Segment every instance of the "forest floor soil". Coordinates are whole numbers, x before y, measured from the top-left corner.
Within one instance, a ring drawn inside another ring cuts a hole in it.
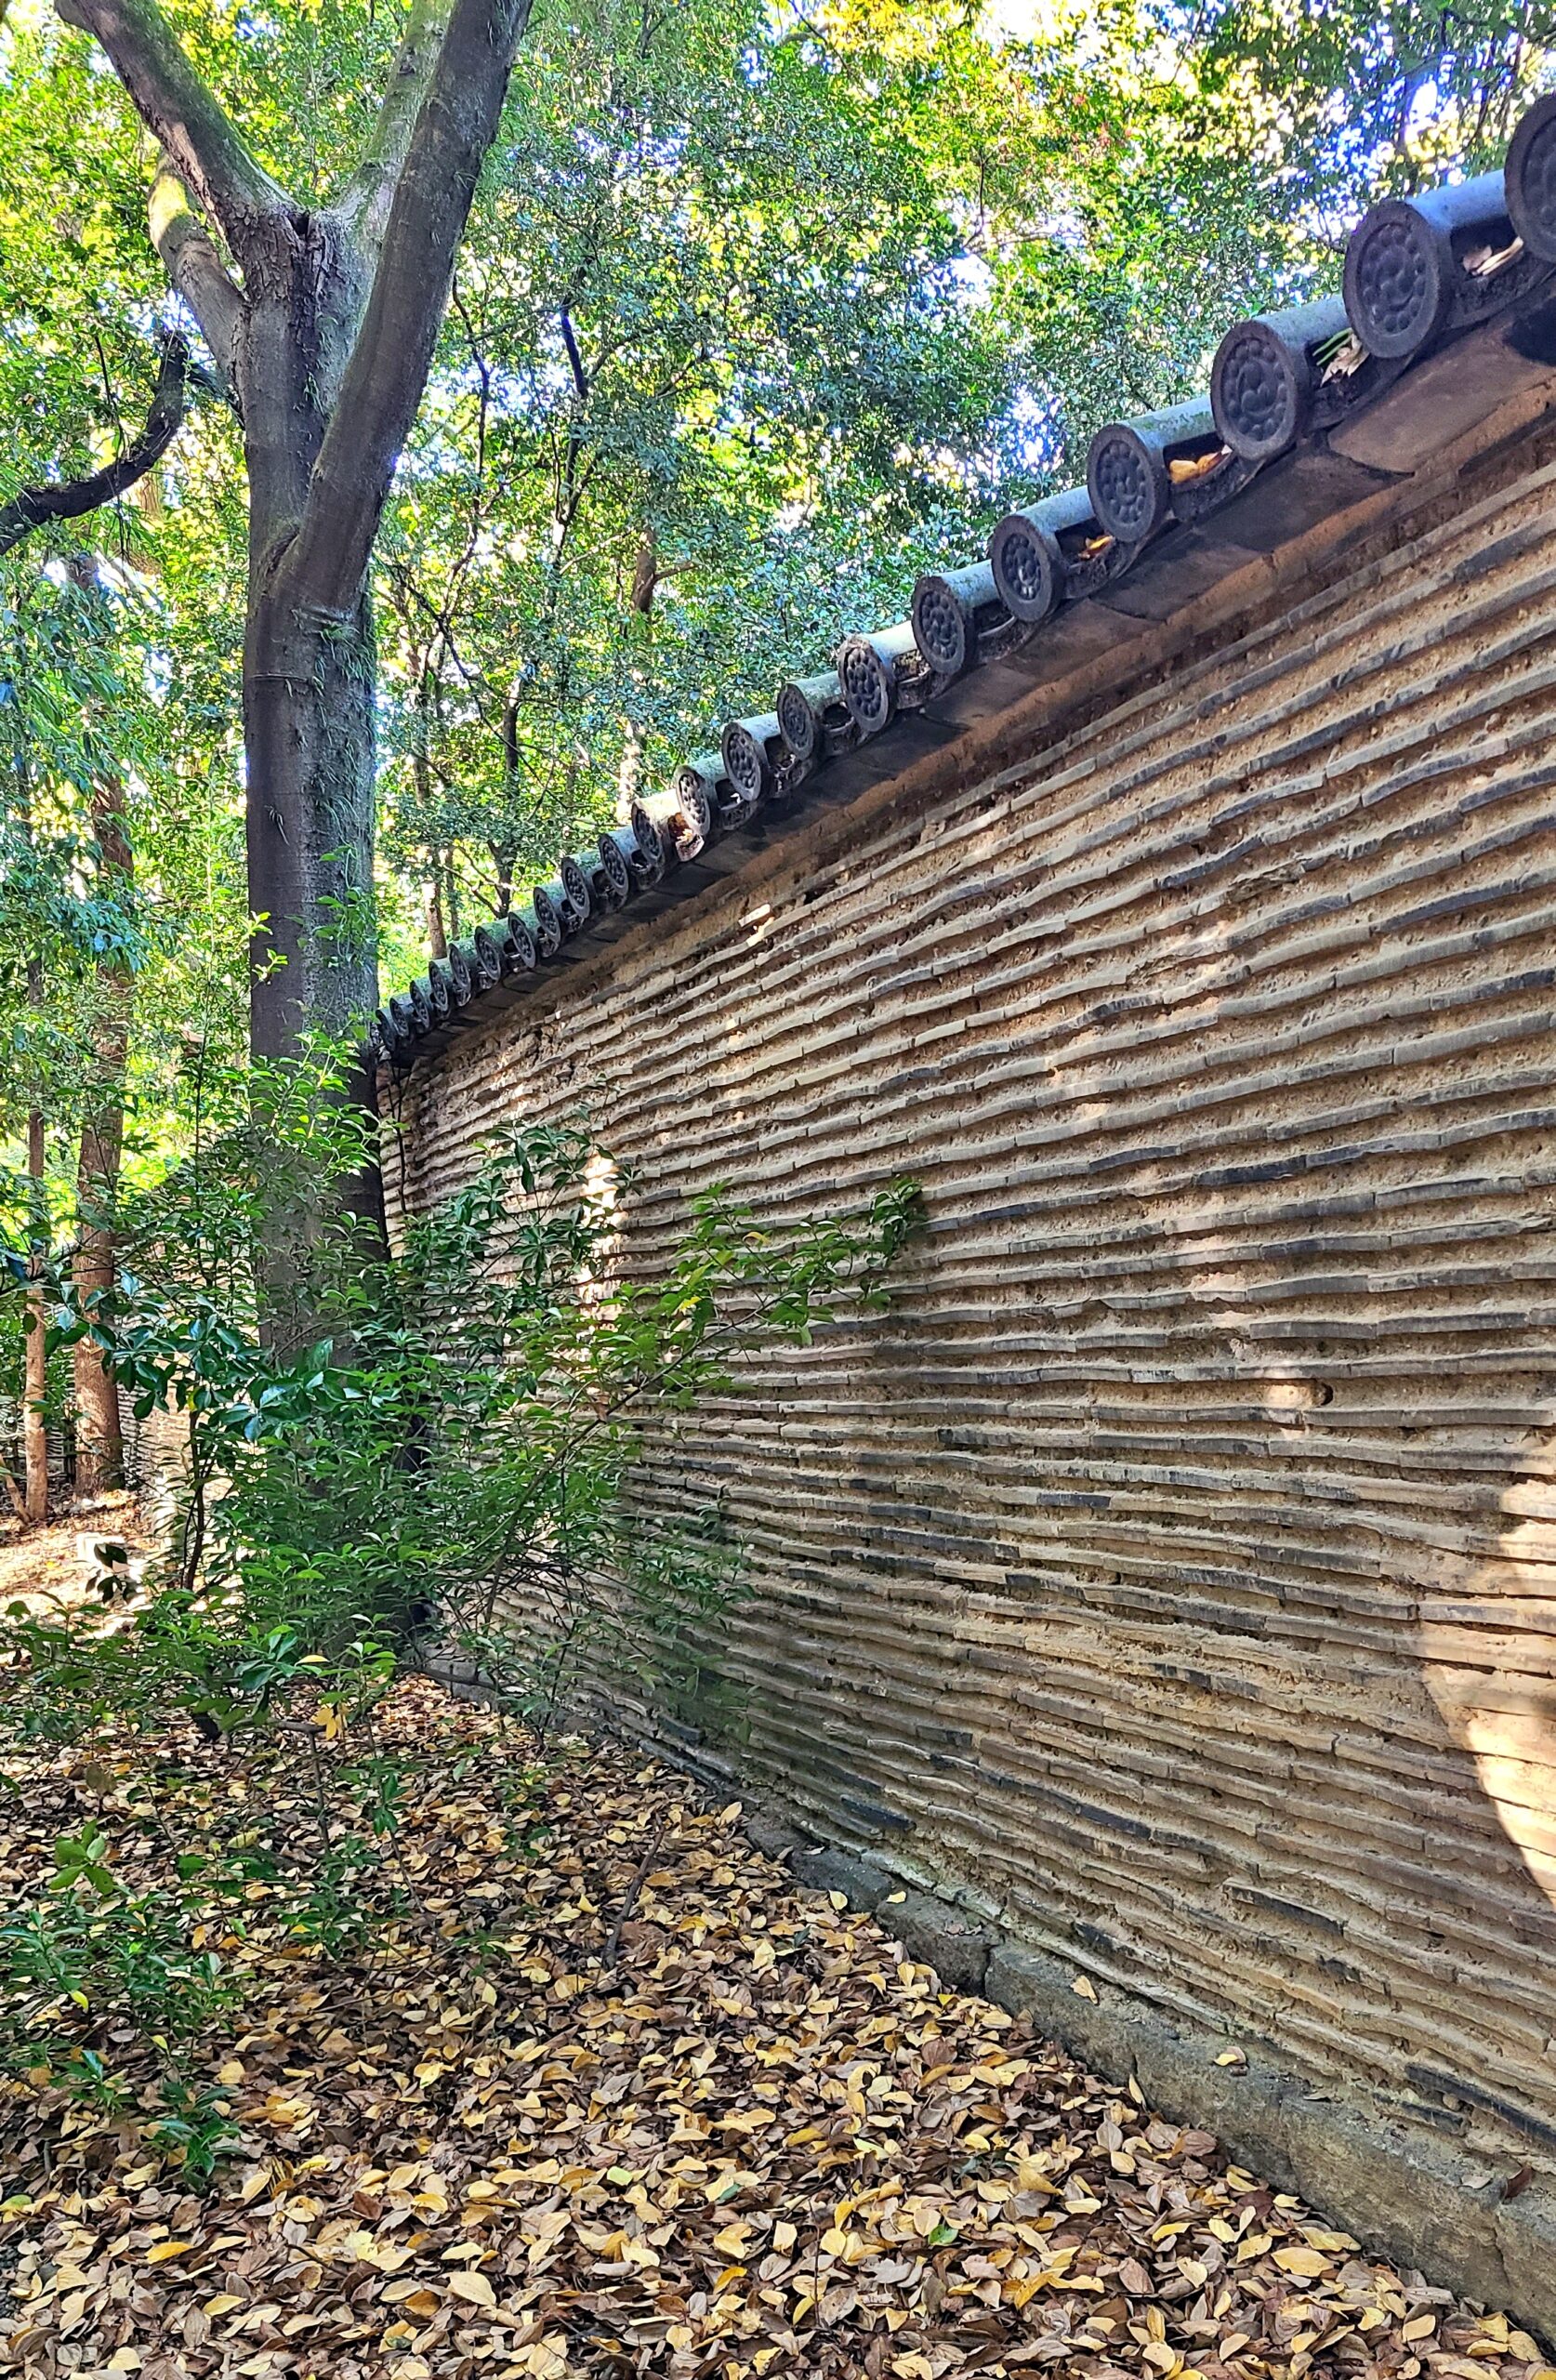
[[[43,1529],[24,1530],[8,1514],[0,1520],[0,1612],[19,1601],[36,1611],[55,1603],[79,1601],[104,1567],[95,1549],[105,1542],[120,1544],[138,1564],[152,1550],[133,1496],[113,1493],[67,1503]]]
[[[267,1888],[251,1889],[221,1944],[243,2003],[196,2056],[233,2130],[209,2185],[196,2189],[146,2133],[157,2098],[154,2053],[126,2027],[97,2040],[124,2099],[111,2108],[71,2096],[45,2059],[0,2084],[0,2366],[26,2373],[237,2380],[565,2380],[565,2374],[996,2376],[1056,2366],[1091,2380],[1556,2380],[1527,2334],[1370,2254],[1300,2202],[1229,2162],[1210,2135],[1163,2121],[980,1999],[944,1992],[873,1920],[804,1889],[746,1839],[738,1807],[714,1808],[663,1765],[613,1744],[534,1745],[513,1723],[411,1679],[378,1712],[371,1760],[348,1739],[258,1749],[96,1731],[74,1744],[7,1740],[0,1786],[0,1889],[12,1911],[47,1889],[56,1838],[91,1819],[106,1829],[116,1872],[150,1875],[158,1846],[136,1794],[149,1760],[183,1834],[206,1843],[232,1825],[301,1841],[321,1760],[342,1795],[384,1761],[404,1775],[391,1893],[371,1935],[328,1951],[270,1920]]]

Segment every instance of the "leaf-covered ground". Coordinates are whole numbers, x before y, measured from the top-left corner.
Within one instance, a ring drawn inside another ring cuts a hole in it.
[[[18,1601],[36,1609],[81,1599],[90,1577],[101,1567],[91,1549],[106,1539],[121,1543],[138,1562],[152,1551],[152,1540],[145,1535],[134,1499],[127,1494],[112,1494],[83,1501],[62,1518],[44,1529],[23,1530],[0,1505],[0,1612]]]
[[[253,1889],[226,1951],[252,1989],[232,2032],[208,2054],[240,2137],[204,2196],[148,2149],[134,2120],[73,2104],[44,2075],[0,2085],[0,2361],[22,2373],[416,2380],[447,2374],[892,2374],[903,2380],[1066,2364],[1090,2380],[1263,2380],[1263,2375],[1528,2380],[1544,2367],[1532,2338],[1390,2267],[1223,2157],[1208,2134],[1179,2128],[1086,2074],[987,2003],[940,1992],[930,1970],[905,1963],[876,1923],[804,1891],[747,1843],[737,1809],[705,1810],[678,1778],[615,1750],[574,1748],[529,1776],[513,1730],[415,1682],[396,1690],[379,1738],[423,1759],[403,1812],[404,1912],[372,1950],[331,1960],[267,1925],[265,1888]],[[37,1888],[59,1832],[100,1818],[124,1871],[155,1852],[125,1794],[142,1746],[36,1752],[0,1812],[0,1893]],[[261,1763],[191,1740],[179,1746],[182,1829],[203,1840],[239,1821],[306,1830],[311,1745]]]

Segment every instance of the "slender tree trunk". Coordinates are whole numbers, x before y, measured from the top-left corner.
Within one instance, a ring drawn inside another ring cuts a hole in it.
[[[45,1187],[45,1135],[43,1113],[34,1107],[28,1117],[30,1280],[26,1300],[30,1323],[25,1336],[23,1409],[24,1501],[27,1522],[35,1527],[47,1523],[49,1509],[46,1432],[45,1404],[46,1395],[46,1302],[42,1275],[48,1254],[48,1233]],[[34,1007],[42,1004],[42,966],[35,960],[28,968],[29,997]]]
[[[500,733],[503,760],[503,814],[505,822],[512,822],[519,811],[521,792],[521,752],[519,731],[519,696],[515,691],[505,703]],[[518,857],[518,835],[506,823],[503,841],[488,845],[494,867],[495,892],[494,914],[501,919],[510,915]]]
[[[430,647],[421,654],[415,669],[416,694],[415,739],[410,755],[418,814],[429,823],[434,813],[434,793],[430,755],[437,730],[439,712],[439,682]],[[431,879],[427,897],[427,930],[430,957],[446,959],[448,953],[448,935],[445,924],[444,890],[445,871],[441,847],[434,844],[430,851]]]
[[[108,959],[98,968],[99,1013],[93,1031],[94,1061],[82,1128],[78,1173],[78,1248],[73,1276],[83,1300],[112,1291],[115,1273],[113,1220],[123,1146],[125,1073],[128,1043],[133,979],[122,962]],[[83,1340],[73,1351],[73,1376],[77,1443],[76,1485],[79,1493],[101,1493],[123,1485],[123,1444],[117,1389],[94,1344]],[[93,791],[93,821],[104,889],[128,890],[133,856],[125,826],[123,783],[115,777],[104,777]]]
[[[430,821],[433,811],[432,777],[429,759],[433,724],[430,690],[433,682],[429,665],[424,660],[417,673],[416,735],[409,756],[419,817]],[[430,853],[431,875],[426,900],[427,932],[430,956],[446,959],[448,949],[443,904],[443,866],[440,849],[434,845]]]
[[[657,549],[652,531],[642,537],[636,556],[629,599],[627,646],[632,658],[628,679],[635,687],[641,687],[646,681],[652,642],[653,609],[658,581]],[[630,712],[626,720],[618,780],[617,815],[626,819],[640,790],[647,737],[640,720]]]
[[[14,1516],[24,1525],[28,1525],[28,1513],[25,1496],[5,1461],[0,1456],[0,1487],[4,1491]]]
[[[430,956],[439,959],[447,959],[448,945],[443,917],[440,869],[429,890],[427,904],[427,931]]]
[[[30,1526],[42,1526],[48,1518],[47,1449],[44,1407],[46,1391],[46,1314],[42,1276],[48,1252],[48,1222],[45,1179],[46,1148],[43,1111],[35,1104],[29,1109],[27,1125],[29,1278],[25,1297],[27,1326],[24,1338],[22,1410],[23,1482],[20,1516]],[[13,718],[16,738],[14,753],[18,823],[24,842],[33,843],[31,770],[24,711],[19,706]],[[44,1007],[45,987],[43,958],[35,954],[25,962],[25,988],[28,1006],[36,1019]],[[13,1503],[17,1491],[7,1474]]]

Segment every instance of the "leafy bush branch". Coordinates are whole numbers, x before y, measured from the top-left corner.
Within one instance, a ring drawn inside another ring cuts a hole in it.
[[[79,1739],[100,1721],[130,1722],[147,1740],[189,1722],[211,1743],[244,1733],[285,1744],[304,1778],[301,1829],[262,1874],[178,1844],[154,1796],[164,1890],[122,1887],[100,1827],[60,1836],[50,1887],[0,1933],[0,1963],[28,2045],[60,2010],[101,2014],[163,2043],[167,2108],[200,2131],[177,2043],[217,2019],[226,1997],[217,1902],[262,1884],[299,1938],[332,1956],[355,1945],[371,1909],[415,1911],[415,1882],[395,1864],[404,1771],[376,1751],[373,1712],[398,1669],[437,1643],[476,1663],[543,1740],[587,1682],[634,1686],[651,1702],[717,1692],[719,1640],[742,1589],[740,1553],[717,1509],[672,1521],[640,1510],[633,1490],[653,1418],[732,1391],[752,1350],[875,1311],[913,1221],[912,1185],[883,1188],[863,1210],[772,1226],[718,1189],[693,1201],[681,1237],[648,1279],[623,1263],[622,1223],[635,1187],[578,1123],[512,1128],[494,1142],[469,1184],[383,1247],[349,1217],[322,1221],[321,1186],[362,1168],[363,1126],[330,1066],[310,1059],[242,1079],[209,1086],[210,1126],[179,1172],[117,1219],[125,1264],[112,1293],[51,1284],[51,1346],[91,1341],[140,1417],[175,1416],[181,1444],[178,1518],[165,1559],[139,1591],[111,1570],[86,1606],[15,1607],[0,1649],[27,1681],[23,1726],[35,1741]],[[277,1271],[278,1221],[296,1229]]]

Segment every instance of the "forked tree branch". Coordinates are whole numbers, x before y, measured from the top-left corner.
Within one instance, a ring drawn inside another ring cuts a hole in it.
[[[54,0],[60,20],[91,33],[104,49],[137,111],[208,219],[222,230],[241,263],[252,238],[269,219],[297,211],[284,192],[252,157],[228,115],[193,67],[156,0]]]
[[[207,231],[190,205],[186,190],[165,157],[159,166],[149,202],[149,232],[173,287],[192,312],[230,393],[232,389],[238,336],[244,311],[244,298],[229,274]]]
[[[436,63],[419,108],[391,202],[368,302],[313,473],[301,524],[284,570],[290,597],[297,604],[344,617],[358,599],[397,462],[418,409],[452,283],[455,261],[484,158],[496,135],[514,54],[528,20],[533,0],[454,0]]]
[[[374,126],[360,161],[342,191],[338,205],[368,256],[376,256],[385,232],[395,184],[402,168],[427,88],[437,63],[448,19],[450,0],[412,0],[403,33]]]
[[[190,354],[183,339],[175,336],[165,343],[157,382],[144,429],[115,461],[94,473],[68,482],[48,483],[25,490],[0,508],[0,556],[11,550],[29,535],[50,521],[75,519],[114,499],[153,467],[167,448],[185,418]]]

